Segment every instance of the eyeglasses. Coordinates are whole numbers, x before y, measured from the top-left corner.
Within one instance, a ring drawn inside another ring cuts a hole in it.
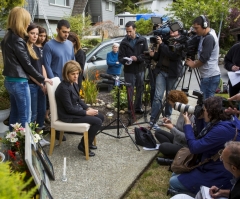
[[[224,149],[222,149],[218,151],[218,153],[220,157],[219,156],[220,161],[222,161],[230,165],[234,165],[230,163],[223,160],[222,155],[222,153]]]

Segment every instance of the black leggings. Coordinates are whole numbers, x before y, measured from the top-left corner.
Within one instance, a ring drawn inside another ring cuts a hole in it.
[[[160,130],[155,131],[155,136],[157,140],[161,143],[159,149],[160,152],[165,156],[169,158],[173,159],[178,151],[178,150],[182,148],[182,146],[175,144],[173,144],[174,135],[166,131],[160,129]]]
[[[97,133],[100,129],[104,120],[104,116],[100,113],[99,114],[94,116],[90,116],[86,115],[87,116],[83,116],[80,118],[74,118],[72,121],[72,123],[86,123],[90,124],[90,129],[89,127],[88,134],[89,144],[92,144],[95,136],[96,136]],[[82,145],[84,144],[84,140],[82,137],[81,143]]]

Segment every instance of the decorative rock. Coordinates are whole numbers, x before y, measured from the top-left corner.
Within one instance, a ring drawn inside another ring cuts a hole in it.
[[[105,105],[105,102],[102,101],[101,104],[104,105]]]
[[[222,62],[224,61],[224,58],[219,58],[219,61]]]
[[[116,108],[113,110],[116,112],[119,110]]]
[[[120,110],[119,112],[120,114],[124,114],[126,112],[124,110]]]
[[[95,102],[94,104],[93,102],[92,106],[96,106]]]
[[[107,104],[106,107],[110,109],[112,109],[112,106],[109,104]]]
[[[98,103],[96,103],[97,108],[99,106],[101,105]]]
[[[91,106],[91,104],[86,104],[87,106]]]
[[[124,111],[128,111],[128,108],[124,108]]]

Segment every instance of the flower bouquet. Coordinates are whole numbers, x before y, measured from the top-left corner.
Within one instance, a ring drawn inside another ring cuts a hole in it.
[[[12,170],[16,172],[27,172],[28,175],[28,168],[26,164],[24,159],[25,149],[25,128],[22,127],[21,124],[17,123],[15,124],[11,124],[13,130],[8,132],[5,137],[0,140],[6,147],[7,148],[7,152]],[[39,143],[37,142],[42,139],[41,135],[43,131],[41,131],[37,133],[35,130],[36,129],[38,125],[35,123],[30,123],[29,125],[32,131],[33,136],[34,136],[33,140],[35,143]]]

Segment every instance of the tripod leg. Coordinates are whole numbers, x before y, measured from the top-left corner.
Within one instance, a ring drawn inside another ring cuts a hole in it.
[[[120,119],[119,120],[120,124],[121,123],[129,137],[130,137],[132,141],[135,145],[139,152],[140,150],[138,146],[128,131],[128,130]],[[120,138],[121,138],[121,137],[120,136]]]

